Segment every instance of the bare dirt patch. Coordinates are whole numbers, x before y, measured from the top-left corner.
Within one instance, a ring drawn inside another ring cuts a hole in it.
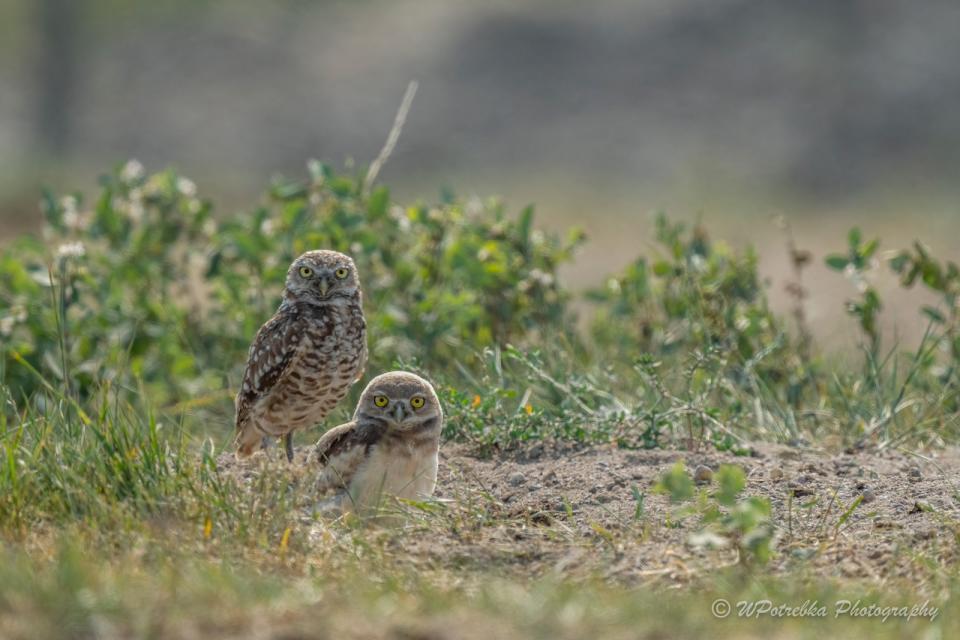
[[[658,478],[679,460],[693,473],[698,467],[703,481],[722,464],[740,465],[748,477],[743,495],[769,498],[776,535],[775,555],[767,569],[775,574],[800,569],[814,577],[883,581],[905,579],[921,586],[957,559],[960,516],[960,453],[953,449],[920,456],[894,451],[833,453],[766,444],[754,445],[752,457],[736,456],[728,453],[654,450],[642,451],[538,442],[514,451],[481,458],[471,446],[447,443],[442,448],[436,505],[413,505],[408,523],[388,530],[386,546],[403,552],[404,562],[457,576],[473,570],[516,576],[598,577],[631,584],[658,581],[684,584],[716,569],[736,564],[740,559],[736,548],[706,548],[691,543],[691,536],[701,528],[697,515],[681,516],[682,508],[652,490]],[[298,449],[293,474],[303,481],[305,518],[314,496],[308,496],[311,476],[310,448]],[[268,466],[232,463],[232,456],[221,457],[222,468],[253,477]],[[330,523],[321,520],[312,526],[329,531]],[[637,512],[637,494],[643,495],[643,512]],[[699,486],[709,494],[713,484],[705,481]],[[843,518],[860,495],[860,504]]]

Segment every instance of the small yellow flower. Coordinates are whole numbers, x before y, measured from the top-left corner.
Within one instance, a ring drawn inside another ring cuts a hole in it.
[[[291,533],[291,528],[287,527],[284,532],[280,544],[280,551],[284,553],[287,549],[289,540]]]
[[[474,409],[475,408],[479,407],[481,403],[481,396],[479,395],[475,395],[472,401],[471,405]]]
[[[528,415],[532,415],[533,411],[533,406],[529,403],[528,403],[524,406],[524,410]]]
[[[212,532],[212,528],[213,524],[211,519],[209,517],[205,519],[203,534],[205,539],[210,539]]]

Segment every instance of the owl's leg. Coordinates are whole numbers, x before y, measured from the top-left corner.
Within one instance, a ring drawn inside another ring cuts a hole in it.
[[[292,437],[292,431],[283,436],[285,448],[286,455],[289,462],[293,463],[294,455]]]

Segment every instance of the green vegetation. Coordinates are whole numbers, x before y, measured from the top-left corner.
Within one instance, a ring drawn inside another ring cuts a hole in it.
[[[537,521],[503,514],[487,492],[442,503],[408,504],[404,531],[382,530],[357,521],[338,523],[321,535],[308,523],[309,482],[281,465],[248,481],[221,473],[215,458],[231,443],[232,397],[252,335],[276,307],[289,260],[307,248],[328,247],[351,253],[361,273],[370,328],[371,374],[395,365],[420,371],[436,382],[448,416],[446,438],[473,444],[483,454],[543,439],[749,454],[751,441],[802,442],[829,438],[842,447],[934,446],[957,442],[958,268],[934,259],[921,244],[881,261],[877,243],[851,231],[847,253],[829,257],[827,264],[851,277],[859,296],[848,305],[863,331],[863,357],[853,364],[816,354],[802,324],[794,331],[770,310],[753,251],[739,252],[709,238],[704,229],[657,220],[658,248],[580,299],[561,285],[557,273],[585,239],[577,230],[559,238],[535,228],[532,208],[511,216],[495,201],[395,205],[384,187],[366,193],[363,182],[311,163],[309,180],[275,182],[261,206],[238,215],[216,215],[189,180],[169,171],[149,176],[131,162],[103,180],[102,193],[89,204],[79,195],[43,199],[48,226],[43,238],[21,237],[0,253],[0,557],[0,635],[12,637],[127,635],[161,637],[197,628],[242,629],[257,620],[301,629],[325,615],[309,613],[320,592],[331,629],[344,629],[346,616],[372,606],[371,626],[397,615],[439,615],[451,621],[486,615],[501,616],[505,637],[667,634],[662,607],[690,616],[684,631],[700,634],[713,622],[708,605],[712,596],[833,597],[835,587],[804,579],[791,587],[758,579],[776,549],[769,501],[742,495],[746,480],[738,467],[720,467],[712,488],[699,490],[681,465],[656,485],[683,506],[676,513],[654,513],[641,488],[632,487],[635,528],[617,534],[595,526],[596,540],[585,542],[568,531],[570,547],[602,545],[601,561],[616,562],[618,545],[643,540],[648,522],[694,520],[702,541],[720,541],[738,550],[739,564],[670,603],[607,580],[595,566],[577,587],[541,574],[531,593],[513,598],[529,576],[437,563],[412,567],[396,551],[408,538],[442,532],[467,540],[479,527],[533,527]],[[910,286],[922,285],[942,297],[941,308],[924,307],[931,328],[916,352],[885,344],[875,321],[883,306],[868,277],[885,262]],[[952,591],[955,572],[938,572],[938,594]],[[908,581],[897,600],[931,591]],[[897,638],[906,622],[872,629]],[[482,594],[475,609],[461,603],[466,592]],[[850,619],[829,622],[837,633],[850,633]],[[762,634],[770,620],[737,629]],[[797,318],[803,318],[803,293],[797,284]],[[860,502],[838,515],[837,531]],[[332,419],[349,414],[351,397]],[[794,251],[798,272],[808,260]],[[145,592],[166,594],[147,603]],[[282,600],[291,617],[275,612]],[[880,596],[856,586],[867,600]]]
[[[722,548],[731,544],[739,548],[741,562],[754,563],[765,564],[771,556],[774,532],[770,522],[771,507],[768,499],[757,497],[738,498],[747,484],[744,470],[734,465],[721,465],[716,475],[717,488],[712,494],[704,490],[699,493],[695,502],[672,514],[669,519],[676,521],[691,516],[699,516],[701,527],[693,537],[693,543],[697,546],[713,546]],[[694,498],[695,484],[682,463],[678,462],[669,472],[663,474],[655,487],[656,491],[668,494],[672,503],[684,503]]]
[[[939,263],[920,244],[888,260],[907,286],[923,285],[943,297],[942,306],[919,309],[932,323],[927,338],[914,354],[883,343],[875,322],[882,304],[868,277],[878,267],[877,240],[864,242],[859,231],[851,231],[848,254],[830,256],[826,263],[850,276],[860,295],[848,305],[864,332],[863,366],[840,365],[833,358],[813,355],[804,328],[793,332],[770,310],[753,251],[738,252],[712,240],[701,226],[689,230],[660,216],[655,227],[659,249],[588,292],[581,332],[571,303],[579,301],[559,283],[557,272],[585,237],[575,229],[561,239],[536,228],[531,207],[512,217],[495,201],[395,205],[384,187],[366,194],[361,182],[312,162],[308,181],[276,181],[262,206],[238,215],[216,217],[190,181],[170,171],[149,176],[133,163],[104,179],[102,193],[88,206],[79,195],[43,200],[48,227],[44,238],[20,238],[0,255],[0,375],[18,407],[48,402],[50,386],[84,407],[114,393],[224,444],[228,435],[232,396],[252,334],[276,307],[289,260],[310,247],[330,247],[353,254],[362,273],[372,349],[371,372],[397,364],[420,369],[440,384],[451,419],[449,435],[491,445],[551,436],[645,447],[706,444],[730,449],[747,439],[793,440],[838,434],[846,444],[937,443],[956,437],[955,369],[960,353],[956,299],[960,281],[956,265]]]

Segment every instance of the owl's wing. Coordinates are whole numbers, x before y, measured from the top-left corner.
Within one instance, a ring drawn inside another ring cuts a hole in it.
[[[317,457],[322,464],[326,464],[351,449],[364,450],[369,446],[377,443],[383,435],[385,428],[381,425],[364,421],[360,422],[355,420],[327,430],[317,443],[315,450]]]
[[[299,347],[304,333],[304,321],[299,313],[294,312],[284,314],[278,313],[260,328],[249,350],[248,359],[236,404],[236,427],[239,432],[243,430],[252,407],[258,399],[267,394],[277,383],[288,369],[295,363],[300,351]]]

